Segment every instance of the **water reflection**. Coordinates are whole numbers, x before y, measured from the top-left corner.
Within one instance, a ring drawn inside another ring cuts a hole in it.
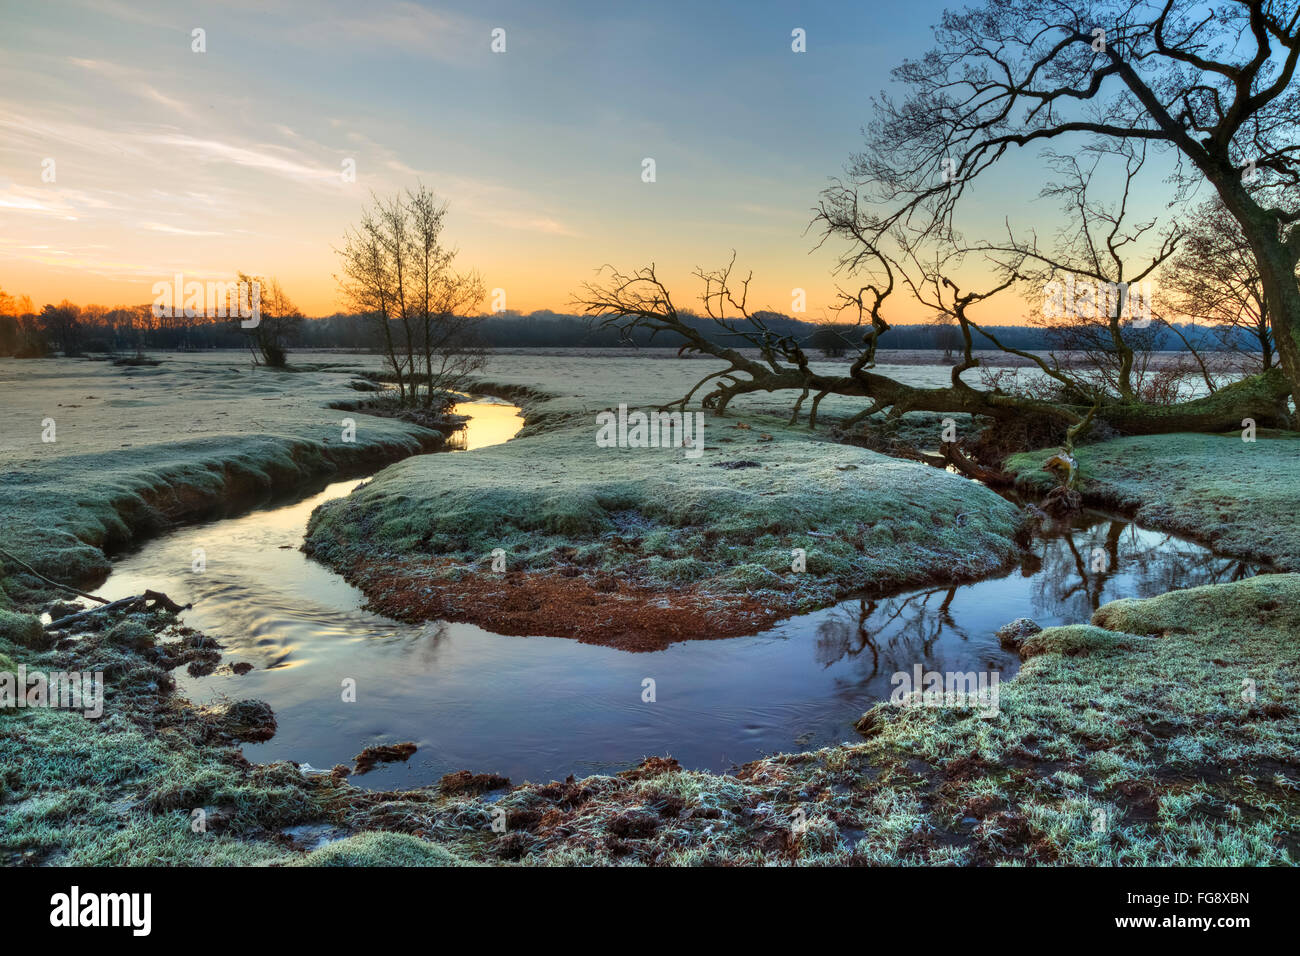
[[[1042,529],[1017,571],[1003,578],[969,584],[927,588],[885,598],[864,597],[842,603],[816,626],[815,654],[825,668],[857,658],[871,663],[860,665],[864,674],[894,673],[904,663],[937,661],[941,647],[952,641],[980,644],[1000,625],[1022,615],[1045,625],[1087,621],[1102,604],[1124,597],[1150,597],[1178,589],[1239,580],[1259,572],[1253,563],[1221,556],[1193,542],[1172,535],[1143,529],[1127,520],[1096,512],[1086,512],[1067,524],[1057,523]]]
[[[1151,597],[1177,589],[1238,580],[1258,573],[1256,564],[1220,556],[1203,547],[1169,534],[1144,530],[1126,520],[1094,513],[1078,517],[1071,528],[1060,530],[1042,542],[1038,566],[1032,574],[1038,585],[1034,605],[1038,614],[1085,621],[1098,607],[1120,596]]]
[[[354,481],[335,483],[300,501],[175,530],[119,561],[101,591],[110,599],[153,586],[195,606],[183,619],[224,643],[228,661],[248,661],[256,668],[242,677],[226,672],[199,678],[179,674],[182,691],[200,703],[219,697],[264,699],[276,710],[279,729],[272,741],[243,748],[252,761],[290,759],[324,768],[346,762],[367,745],[413,739],[421,748],[409,763],[384,766],[354,782],[371,787],[420,786],[459,768],[500,772],[519,782],[622,769],[650,754],[672,754],[688,767],[723,770],[766,753],[815,747],[855,738],[852,723],[870,705],[891,695],[891,675],[918,665],[938,671],[997,671],[1005,682],[1020,664],[993,636],[1001,624],[1028,616],[1045,625],[1084,621],[1106,601],[1249,576],[1254,566],[1218,556],[1193,543],[1095,512],[1043,532],[1021,566],[1002,576],[960,586],[928,587],[886,597],[856,597],[749,637],[682,643],[651,654],[632,654],[558,638],[500,636],[471,625],[441,622],[407,625],[364,611],[364,595],[298,550],[312,509],[355,488]],[[477,448],[512,436],[520,418],[510,405],[474,406],[463,446]],[[204,574],[191,573],[191,552],[202,546],[208,557]],[[343,703],[339,685],[347,678],[357,681],[357,702]],[[657,701],[642,701],[642,680],[656,679]]]
[[[462,414],[471,416],[470,426],[454,431],[448,437],[446,445],[451,450],[466,451],[506,442],[515,436],[523,426],[524,421],[517,407],[496,399],[486,398],[470,403],[453,406],[453,414]]]

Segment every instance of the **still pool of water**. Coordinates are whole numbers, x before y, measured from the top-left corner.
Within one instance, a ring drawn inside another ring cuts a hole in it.
[[[277,713],[278,733],[266,743],[243,747],[251,761],[290,759],[322,769],[347,762],[367,745],[413,740],[420,748],[408,763],[383,765],[353,783],[380,788],[428,784],[457,769],[503,773],[518,783],[624,769],[650,754],[670,754],[689,768],[722,770],[769,753],[812,748],[856,738],[852,724],[863,711],[892,692],[891,675],[912,670],[999,671],[1001,681],[1014,676],[1019,660],[998,646],[994,631],[1019,616],[1047,624],[1085,621],[1102,602],[1245,577],[1256,569],[1174,536],[1143,530],[1124,520],[1091,512],[1035,542],[1032,555],[1010,574],[972,584],[919,589],[884,598],[848,600],[749,637],[687,642],[652,653],[629,653],[558,638],[501,636],[472,625],[440,622],[409,626],[363,610],[364,595],[299,551],[309,514],[322,502],[347,494],[359,481],[326,484],[303,498],[172,531],[117,561],[100,594],[115,599],[152,587],[195,606],[181,618],[224,644],[227,662],[248,661],[256,668],[245,675],[177,676],[181,691],[200,704],[223,697],[265,699]],[[457,409],[474,417],[457,447],[471,449],[508,440],[522,424],[515,407],[478,401]],[[205,551],[206,571],[191,572],[193,549]],[[343,702],[342,683],[356,680],[357,702]],[[655,702],[642,701],[644,679],[655,680]]]

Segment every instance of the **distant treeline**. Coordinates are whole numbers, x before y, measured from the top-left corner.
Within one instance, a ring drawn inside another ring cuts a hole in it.
[[[582,317],[543,311],[525,315],[507,314],[487,317],[478,328],[486,345],[493,347],[614,347],[625,345],[675,347],[682,343],[660,336],[652,341],[649,332],[639,329],[625,338],[617,330],[589,328]],[[809,350],[835,351],[837,345],[860,343],[861,331],[845,326],[830,327],[775,313],[757,313],[767,328],[777,336],[791,335]],[[881,339],[881,347],[888,349],[961,349],[960,331],[954,325],[894,325]],[[1028,326],[989,326],[989,331],[1007,347],[1025,350],[1047,350],[1060,345],[1052,328]],[[1247,350],[1257,347],[1253,337],[1241,330],[1233,330],[1235,341],[1225,328],[1176,324],[1193,348],[1211,350],[1224,348],[1226,341]],[[1163,325],[1152,328],[1154,350],[1180,351],[1186,348],[1172,329]],[[710,340],[735,342],[717,324],[706,318],[693,318],[687,322]],[[976,348],[994,349],[995,345],[976,331]]]
[[[66,302],[21,316],[0,315],[0,355],[30,357],[56,354],[101,353],[140,350],[200,350],[248,347],[248,334],[228,319],[155,319],[147,306],[108,309],[92,306],[81,308]],[[603,348],[629,345],[675,347],[682,343],[661,336],[652,340],[648,331],[636,330],[626,336],[615,329],[590,327],[583,317],[540,310],[527,315],[513,312],[483,316],[475,328],[481,346],[492,348]],[[377,346],[380,335],[377,323],[362,316],[339,314],[302,321],[291,346],[301,348],[368,350]],[[808,322],[775,313],[758,313],[772,334],[793,337],[809,350],[832,354],[860,337],[853,329]],[[880,341],[886,349],[960,349],[960,337],[953,325],[895,325]],[[1179,329],[1193,347],[1209,350],[1231,347],[1252,348],[1252,340],[1244,331],[1180,323]],[[1007,347],[1025,350],[1047,350],[1060,345],[1050,328],[1027,326],[990,326],[990,330]],[[1153,327],[1155,350],[1181,351],[1185,346],[1169,327]],[[710,320],[697,317],[688,321],[710,340],[727,341],[726,331]],[[977,348],[994,348],[992,342],[976,340]]]

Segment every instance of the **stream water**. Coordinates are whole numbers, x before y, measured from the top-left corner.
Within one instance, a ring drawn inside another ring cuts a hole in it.
[[[320,769],[346,763],[368,745],[412,740],[420,747],[409,763],[384,765],[352,782],[374,788],[423,785],[457,769],[502,773],[517,783],[625,769],[649,755],[671,754],[688,768],[722,770],[769,753],[813,748],[857,737],[851,725],[870,705],[891,695],[891,676],[920,664],[928,671],[997,671],[1004,682],[1018,670],[1018,658],[1000,647],[994,635],[999,626],[1021,616],[1045,625],[1083,621],[1107,601],[1250,576],[1258,569],[1172,535],[1142,529],[1127,520],[1092,512],[1038,539],[1018,570],[967,585],[924,588],[878,599],[852,599],[748,637],[680,643],[655,653],[628,653],[560,638],[501,636],[472,625],[442,622],[408,625],[362,610],[364,595],[299,551],[309,514],[322,502],[345,495],[360,482],[353,480],[306,488],[298,497],[172,531],[119,558],[99,593],[114,599],[152,587],[195,606],[181,618],[224,644],[227,663],[248,661],[255,669],[242,676],[219,672],[199,679],[177,671],[180,691],[201,704],[224,697],[264,699],[275,710],[279,730],[269,742],[243,747],[253,762],[291,759]],[[453,447],[467,450],[508,440],[522,424],[516,408],[488,400],[457,407],[473,419]],[[356,680],[357,701],[343,702],[342,683]],[[206,552],[204,573],[190,570],[196,547]],[[642,701],[643,679],[655,680],[655,702]]]

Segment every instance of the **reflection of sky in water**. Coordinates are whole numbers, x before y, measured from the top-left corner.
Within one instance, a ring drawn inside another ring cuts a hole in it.
[[[151,586],[195,607],[183,615],[185,622],[218,638],[226,647],[226,663],[247,659],[257,668],[246,675],[194,678],[177,671],[182,691],[201,703],[220,695],[265,699],[275,710],[280,729],[272,741],[243,748],[252,760],[292,759],[322,768],[344,763],[370,743],[415,740],[421,748],[408,764],[386,765],[355,782],[380,787],[429,783],[450,770],[502,772],[518,782],[623,768],[650,754],[671,754],[689,768],[723,769],[771,752],[809,748],[856,738],[851,723],[871,704],[890,695],[890,676],[918,664],[940,671],[999,670],[1004,681],[1014,674],[1019,661],[998,646],[994,631],[1019,616],[1047,624],[1085,621],[1102,602],[1239,577],[1252,569],[1185,541],[1093,514],[1035,544],[1033,557],[1007,576],[963,586],[924,589],[873,601],[853,599],[747,638],[682,643],[655,653],[633,654],[556,638],[499,636],[467,624],[404,625],[361,610],[362,594],[298,551],[310,511],[325,500],[345,494],[360,482],[347,480],[294,504],[175,530],[119,561],[101,593],[113,599]],[[474,404],[469,448],[506,440],[521,424],[511,406]],[[193,548],[206,550],[207,572],[190,573]],[[342,703],[341,681],[356,679],[358,702]],[[657,702],[642,703],[642,680],[656,681]]]

